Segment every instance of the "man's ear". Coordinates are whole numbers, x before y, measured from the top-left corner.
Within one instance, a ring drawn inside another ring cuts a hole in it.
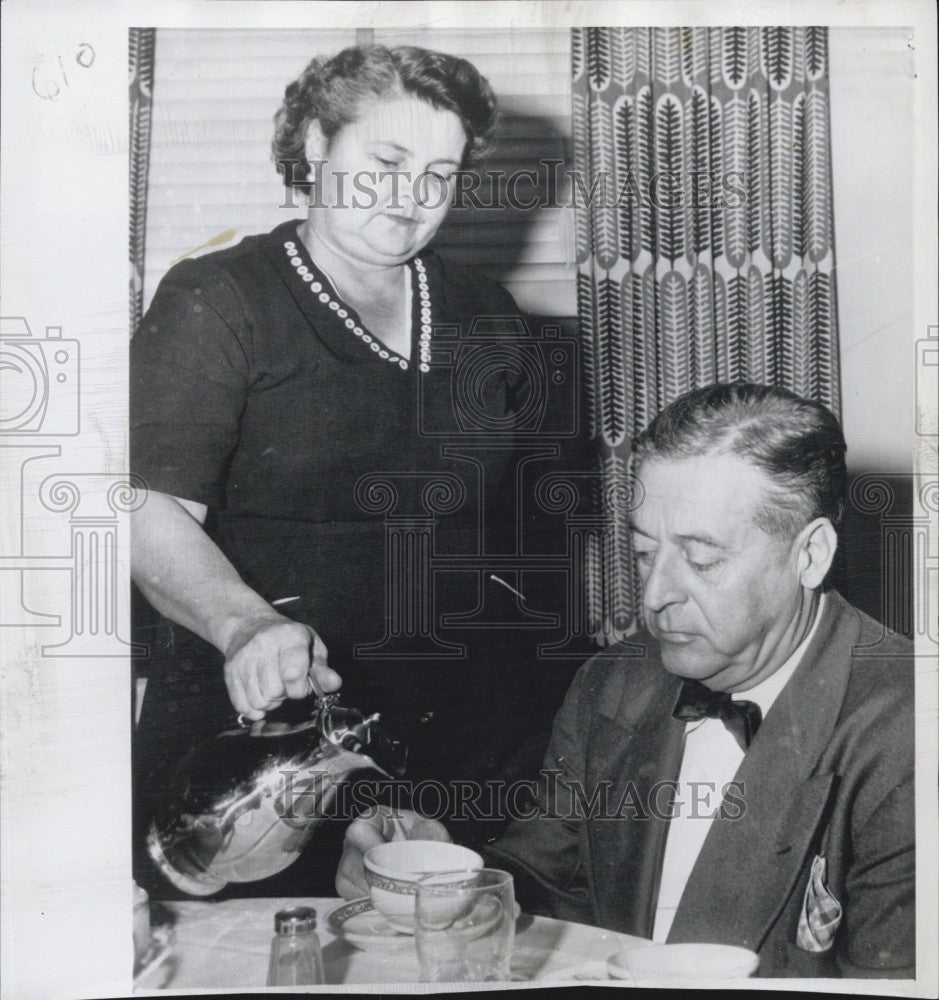
[[[325,161],[328,143],[322,131],[319,121],[314,119],[308,127],[304,147],[305,157],[311,168],[311,176],[307,176],[307,180],[314,180],[317,172],[315,163]]]
[[[837,534],[830,520],[823,517],[814,520],[801,531],[797,539],[797,560],[800,582],[806,589],[815,589],[820,586],[831,566],[837,547]]]

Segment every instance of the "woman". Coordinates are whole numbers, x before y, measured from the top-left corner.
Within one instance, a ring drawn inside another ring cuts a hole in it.
[[[446,216],[458,171],[484,150],[495,122],[495,101],[489,85],[467,61],[418,48],[349,48],[330,59],[315,59],[289,88],[275,122],[274,157],[287,185],[305,188],[309,213],[226,250],[179,263],[162,281],[132,346],[132,464],[153,491],[133,523],[133,577],[142,594],[163,616],[184,627],[155,632],[154,653],[169,662],[151,681],[138,734],[136,796],[139,828],[174,763],[187,747],[223,728],[235,711],[254,721],[286,702],[307,697],[313,685],[332,692],[344,681],[343,702],[382,715],[412,747],[408,778],[481,777],[495,768],[509,717],[524,726],[522,666],[507,674],[503,666],[509,631],[448,628],[444,641],[416,628],[388,639],[390,608],[400,595],[387,571],[386,516],[433,520],[433,552],[456,557],[494,550],[495,538],[513,519],[499,517],[492,497],[506,497],[514,470],[511,448],[444,448],[434,429],[455,427],[452,356],[437,353],[433,331],[445,328],[464,338],[477,316],[515,316],[517,308],[507,292],[475,274],[449,266],[425,249]],[[491,607],[505,592],[477,569],[461,570],[459,560],[419,583],[432,623]],[[510,420],[518,387],[507,372],[487,380],[474,404],[495,422]],[[419,568],[411,565],[403,599],[413,592]],[[325,892],[335,857],[323,864]],[[439,503],[427,501],[437,481]]]

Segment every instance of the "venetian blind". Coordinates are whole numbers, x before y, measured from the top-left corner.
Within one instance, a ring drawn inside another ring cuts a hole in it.
[[[269,156],[273,117],[287,85],[313,56],[332,53],[357,41],[354,30],[284,31],[159,30],[156,37],[152,146],[148,206],[144,297],[148,305],[159,280],[174,260],[197,249],[199,254],[269,229],[288,218],[303,216],[303,197],[294,194],[291,206]],[[477,167],[481,183],[471,194],[469,188],[436,237],[435,246],[442,256],[478,268],[510,290],[523,309],[546,317],[576,315],[570,210],[564,207],[567,193],[563,180],[570,153],[571,120],[569,31],[522,30],[374,31],[374,41],[384,44],[414,44],[467,57],[489,80],[499,99],[501,114],[495,153]],[[520,171],[532,171],[513,182],[509,179]]]

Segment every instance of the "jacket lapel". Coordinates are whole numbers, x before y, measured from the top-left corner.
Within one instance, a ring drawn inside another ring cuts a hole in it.
[[[820,626],[800,665],[767,714],[736,775],[743,804],[739,818],[717,818],[713,822],[679,904],[668,941],[717,941],[758,949],[792,891],[806,856],[816,847],[837,783],[837,775],[814,772],[839,716],[850,672],[850,651],[858,636],[858,621],[837,593],[829,592]]]
[[[598,925],[639,936],[651,936],[661,859],[667,830],[668,788],[663,789],[656,802],[655,791],[658,782],[676,779],[681,758],[684,725],[670,717],[681,681],[664,671],[653,656],[651,664],[623,663],[623,671],[650,670],[649,684],[630,686],[630,691],[641,690],[642,694],[635,698],[622,697],[618,703],[602,708],[593,721],[585,764],[587,789],[604,789],[609,811],[607,816],[587,823],[592,877],[591,891]]]

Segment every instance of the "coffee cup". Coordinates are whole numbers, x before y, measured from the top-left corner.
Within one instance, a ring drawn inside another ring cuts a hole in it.
[[[414,910],[418,880],[427,875],[460,869],[482,869],[483,857],[470,849],[448,842],[425,840],[400,840],[385,843],[372,848],[364,856],[365,876],[373,906],[382,914],[394,930],[410,934],[414,932],[415,921]]]

